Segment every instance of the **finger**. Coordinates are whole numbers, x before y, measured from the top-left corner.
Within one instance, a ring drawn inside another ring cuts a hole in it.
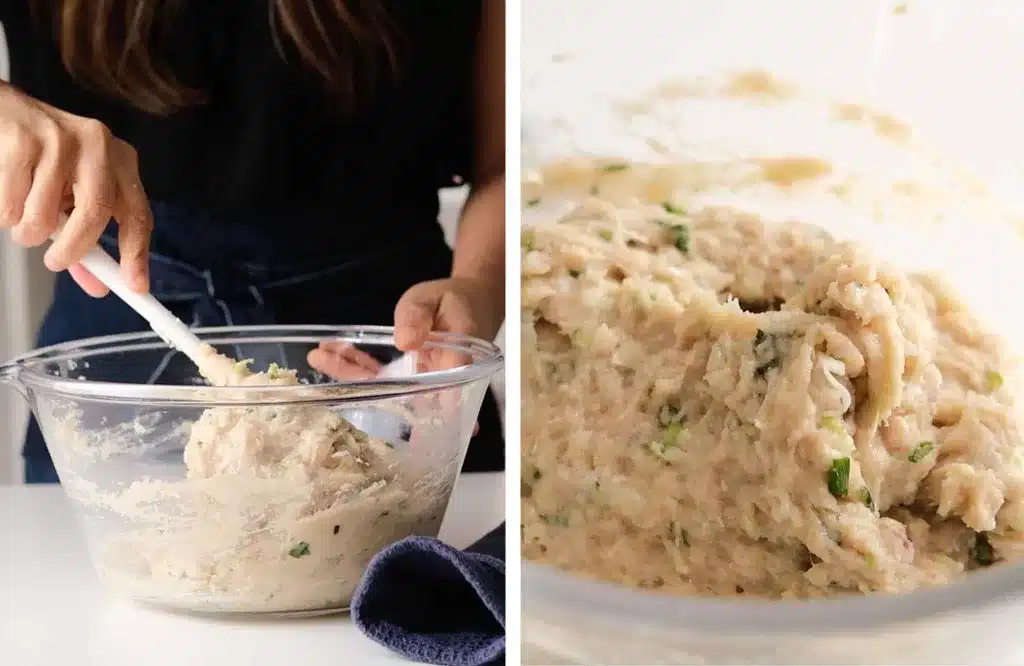
[[[42,143],[19,124],[4,124],[0,129],[0,228],[13,228],[19,224],[23,215],[25,202],[31,189],[33,176],[38,160],[42,153]]]
[[[441,303],[439,317],[442,331],[463,335],[475,335],[479,328],[471,306],[468,300],[457,292],[449,291],[444,296]],[[445,370],[465,366],[472,362],[470,355],[458,349],[443,347],[433,349],[432,367],[437,370]]]
[[[433,370],[431,358],[432,349],[420,349],[416,354],[415,363],[416,361],[416,373],[422,373],[429,372]]]
[[[351,346],[351,343],[335,339],[326,339],[320,341],[318,347],[330,353],[339,353],[343,348]]]
[[[439,282],[428,282],[413,287],[402,296],[395,309],[395,346],[402,351],[411,351],[421,348],[431,332],[437,313],[443,289]]]
[[[468,298],[458,291],[449,290],[443,297],[440,308],[440,317],[444,325],[443,331],[464,335],[475,335],[479,327],[471,303]]]
[[[459,350],[442,347],[437,347],[421,351],[421,355],[423,366],[422,372],[431,371],[439,371],[452,369],[471,364],[472,360],[468,354]]]
[[[359,366],[369,371],[376,372],[380,370],[383,366],[379,361],[367,353],[357,349],[351,344],[345,341],[322,341],[320,345],[320,349],[332,355],[340,357],[341,359]]]
[[[152,212],[139,176],[137,157],[133,148],[124,142],[116,140],[114,153],[118,179],[118,193],[113,212],[119,228],[118,237],[121,270],[124,279],[135,292],[144,293],[149,290],[149,255],[153,224]]]
[[[112,137],[103,125],[95,121],[89,121],[85,126],[83,141],[74,173],[72,190],[74,195],[75,206],[66,225],[44,256],[47,267],[55,271],[65,270],[72,264],[77,262],[96,245],[100,236],[112,217],[113,203],[117,194],[117,180],[110,159],[110,148]]]
[[[347,361],[355,364],[365,369],[373,372],[377,372],[383,368],[383,364],[371,355],[354,347],[351,343],[338,340],[327,340],[320,343],[320,349],[330,354],[338,356]]]
[[[371,379],[375,377],[376,373],[341,357],[318,348],[310,351],[307,356],[307,363],[316,370],[337,380],[347,381]]]
[[[55,122],[47,121],[41,127],[40,132],[43,136],[44,149],[34,171],[31,188],[25,200],[21,221],[11,232],[16,241],[27,247],[34,247],[42,244],[57,230],[63,195],[71,169],[68,163],[68,156],[74,149],[59,126]]]
[[[95,298],[101,298],[109,294],[109,288],[101,282],[81,264],[73,264],[68,270],[70,275],[85,293]]]

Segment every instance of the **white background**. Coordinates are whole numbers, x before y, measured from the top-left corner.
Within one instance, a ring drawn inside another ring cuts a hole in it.
[[[559,114],[578,123],[593,113],[594,99],[623,98],[672,77],[706,74],[718,70],[766,69],[849,101],[875,105],[905,119],[965,161],[1000,171],[1008,160],[1018,162],[1024,134],[1018,130],[1024,109],[1024,88],[1020,72],[1024,3],[1007,0],[855,0],[717,0],[711,3],[692,0],[563,0],[556,2],[525,0],[523,16],[523,118]],[[561,64],[551,62],[555,53],[571,56]],[[893,15],[898,4],[907,6],[906,14]]]

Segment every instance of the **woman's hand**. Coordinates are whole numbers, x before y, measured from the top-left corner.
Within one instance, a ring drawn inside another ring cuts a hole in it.
[[[497,287],[482,279],[464,278],[447,278],[418,284],[409,289],[400,300],[395,309],[395,343],[397,348],[406,352],[419,350],[427,340],[431,332],[449,332],[493,340],[503,321],[503,295],[494,293]],[[384,366],[377,359],[345,342],[337,341],[325,341],[308,354],[307,360],[311,367],[337,380],[346,381],[372,379],[378,376]],[[417,353],[417,368],[420,372],[458,367],[473,362],[465,354],[436,348],[427,353]],[[480,427],[477,423],[473,430],[474,436]]]
[[[493,340],[501,326],[504,317],[503,294],[496,292],[496,286],[483,279],[459,277],[419,283],[409,289],[402,297],[396,307],[394,318],[396,347],[404,351],[413,351],[422,347],[431,332],[446,332],[472,336],[486,340]]]
[[[114,137],[106,126],[99,121],[69,114],[31,98],[12,87],[0,83],[0,229],[10,229],[13,242],[25,247],[41,246],[58,229],[60,213],[70,211],[70,217],[63,230],[46,252],[44,261],[51,271],[68,270],[86,292],[97,297],[107,294],[107,289],[77,262],[95,245],[112,217],[119,225],[119,248],[124,279],[135,291],[144,292],[149,288],[148,253],[153,222],[148,202],[140,178],[136,153],[130,145]]]
[[[421,348],[432,332],[448,332],[474,336],[492,341],[503,321],[502,299],[493,297],[494,288],[480,280],[461,278],[450,278],[422,283],[409,288],[397,304],[395,314],[395,333],[396,347],[407,353]],[[322,343],[308,354],[307,360],[311,367],[337,380],[362,380],[376,378],[384,365],[370,355],[345,342],[328,340]],[[421,354],[418,360],[421,371],[453,367],[471,362],[460,354]]]
[[[356,348],[349,343],[337,340],[324,340],[318,347],[309,352],[307,361],[312,368],[338,381],[352,381],[374,379],[384,367],[382,363],[369,354]]]

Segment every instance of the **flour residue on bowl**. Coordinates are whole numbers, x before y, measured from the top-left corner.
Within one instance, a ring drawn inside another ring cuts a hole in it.
[[[894,221],[921,226],[954,225],[966,217],[982,225],[1004,224],[1021,211],[1011,212],[976,175],[956,165],[919,135],[909,121],[869,106],[822,93],[772,72],[753,69],[669,79],[624,99],[612,98],[589,107],[586,122],[571,122],[559,114],[556,123],[546,124],[537,117],[524,120],[531,134],[524,146],[524,158],[530,168],[546,170],[544,182],[556,183],[559,163],[575,161],[577,156],[597,159],[623,155],[669,172],[657,180],[705,197],[770,197],[787,206],[824,193],[866,221],[888,225]],[[603,193],[614,178],[605,177],[587,187]]]
[[[913,135],[912,126],[892,116],[859,104],[847,103],[837,103],[833,105],[834,117],[841,122],[854,123],[867,123],[879,137],[899,143],[909,142]]]
[[[742,101],[759,105],[781,104],[796,98],[801,94],[799,86],[764,70],[744,70],[731,72],[719,77],[702,77],[691,79],[676,79],[663,82],[647,92],[629,101],[617,101],[613,107],[624,120],[654,112],[660,104],[688,99],[707,99],[715,97]]]

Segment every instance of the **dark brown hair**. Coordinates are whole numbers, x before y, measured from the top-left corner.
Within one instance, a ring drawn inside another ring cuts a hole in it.
[[[173,19],[183,0],[31,0],[37,16],[51,23],[63,64],[77,82],[97,92],[119,99],[150,113],[165,115],[203,101],[204,93],[181,82],[154,47],[157,27]],[[397,67],[393,29],[381,0],[263,0],[268,2],[269,17],[278,51],[286,58],[290,49],[336,93],[346,107],[351,108],[383,74],[393,74]],[[191,0],[202,2],[217,2],[221,0]]]

